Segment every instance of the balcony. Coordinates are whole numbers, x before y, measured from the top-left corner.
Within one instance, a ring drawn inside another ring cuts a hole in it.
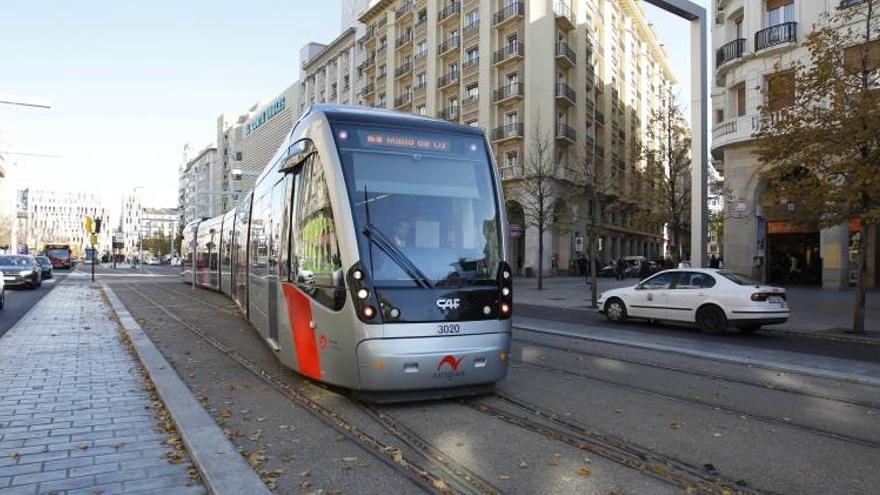
[[[576,63],[576,57],[575,52],[571,49],[567,43],[563,42],[558,42],[555,47],[555,55],[557,60],[562,65],[569,67],[574,67]]]
[[[462,72],[468,74],[472,72],[472,69],[476,69],[479,65],[479,57],[471,57],[473,58],[465,59],[462,63]]]
[[[514,43],[509,43],[504,47],[498,50],[494,53],[493,60],[494,64],[497,65],[512,60],[522,58],[524,53],[524,45],[520,42],[512,42]]]
[[[361,93],[361,97],[365,97],[375,92],[375,84],[373,83],[369,83],[362,89]]]
[[[395,12],[395,16],[397,20],[400,20],[414,11],[415,1],[410,0],[403,3]]]
[[[523,165],[519,164],[513,164],[511,165],[506,165],[499,168],[500,175],[502,180],[517,179],[521,179],[524,175],[524,169]]]
[[[407,92],[395,99],[394,104],[395,108],[399,108],[407,105],[412,102],[412,92]]]
[[[524,125],[521,123],[513,123],[493,129],[492,138],[494,142],[499,142],[511,139],[521,139],[524,135]]]
[[[715,150],[728,145],[752,139],[752,134],[760,125],[760,116],[752,116],[747,115],[726,120],[713,126],[712,131],[712,149]]]
[[[364,60],[360,65],[360,69],[365,71],[366,70],[371,68],[375,65],[376,59],[375,55],[371,55],[371,56]]]
[[[412,62],[406,62],[398,67],[395,71],[395,79],[400,78],[406,75],[410,75],[412,72]]]
[[[439,45],[438,50],[438,55],[443,55],[448,52],[458,47],[460,43],[460,36],[453,36],[444,41]]]
[[[407,31],[396,40],[395,44],[398,49],[413,41],[413,35],[411,31]]]
[[[468,107],[475,104],[479,101],[479,94],[475,94],[473,95],[469,95],[465,97],[462,101],[463,108],[464,107]]]
[[[561,30],[573,30],[575,27],[575,18],[571,9],[571,8],[567,2],[560,0],[556,0],[553,5],[553,9],[557,24]]]
[[[426,58],[428,54],[428,50],[427,49],[420,51],[416,52],[414,56],[413,57],[413,61],[416,62],[424,61]]]
[[[499,27],[505,24],[509,21],[518,17],[524,16],[525,10],[524,3],[520,2],[515,3],[511,3],[500,10],[493,15],[493,24],[495,27]]]
[[[427,18],[426,16],[424,17],[420,17],[416,22],[414,26],[414,31],[417,33],[422,31],[426,28],[427,24]]]
[[[841,0],[839,5],[838,7],[839,9],[843,9],[856,6],[861,4],[864,3],[864,0]]]
[[[470,37],[479,33],[479,19],[478,19],[463,27],[463,37],[468,40]]]
[[[427,81],[422,81],[421,83],[417,83],[413,88],[413,91],[414,95],[418,96],[423,95],[427,87]]]
[[[509,83],[495,90],[493,94],[493,103],[500,103],[513,98],[521,98],[524,94],[524,84],[520,82]]]
[[[442,23],[447,20],[460,13],[461,9],[461,2],[452,2],[444,8],[438,13],[438,22]]]
[[[441,119],[449,121],[457,121],[459,117],[459,105],[454,105],[449,107],[448,107],[439,112],[438,117]]]
[[[736,39],[726,44],[719,48],[716,54],[716,69],[730,62],[741,59],[745,51],[746,40],[741,38],[740,39]]]
[[[438,89],[442,89],[453,84],[458,82],[460,79],[460,71],[452,71],[438,78]]]
[[[564,103],[570,105],[574,105],[576,102],[576,93],[571,87],[564,83],[557,83],[555,90],[555,97],[560,103]]]
[[[767,28],[757,32],[755,35],[755,52],[790,43],[795,43],[797,40],[797,22],[788,22]]]
[[[563,123],[556,123],[555,134],[556,139],[562,142],[566,142],[569,144],[574,144],[576,139],[576,133],[575,129]]]
[[[604,125],[605,121],[605,117],[603,112],[602,112],[598,110],[595,113],[595,119],[596,123],[600,125]]]

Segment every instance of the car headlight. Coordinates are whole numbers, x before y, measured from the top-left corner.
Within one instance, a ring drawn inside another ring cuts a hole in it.
[[[32,270],[23,270],[21,271],[20,272],[20,276],[25,277],[29,276],[32,274]]]

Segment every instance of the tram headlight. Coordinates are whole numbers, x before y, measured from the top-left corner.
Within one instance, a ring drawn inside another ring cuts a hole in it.
[[[502,288],[502,295],[505,296],[505,297],[510,295],[510,288],[509,288],[505,286],[505,287]]]
[[[507,303],[502,303],[500,307],[502,315],[506,315],[510,313],[510,305]]]
[[[397,308],[392,308],[390,311],[390,315],[391,317],[396,319],[397,318],[400,316],[400,310]]]
[[[502,274],[502,276],[505,280],[510,278],[511,273],[507,270],[504,270]]]
[[[363,307],[362,312],[364,318],[370,320],[368,319],[372,319],[375,316],[376,312],[375,308],[373,306],[367,305]]]
[[[369,297],[369,293],[367,289],[362,288],[357,291],[357,297],[362,300],[364,300],[368,298]]]
[[[356,271],[352,272],[352,278],[359,281],[363,279],[363,272],[359,270],[354,270]]]

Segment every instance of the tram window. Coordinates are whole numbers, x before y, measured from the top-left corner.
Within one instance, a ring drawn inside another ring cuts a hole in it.
[[[291,272],[296,283],[307,293],[321,303],[333,309],[341,309],[344,299],[344,286],[342,269],[334,219],[323,166],[319,156],[315,153],[297,175],[294,189],[295,217],[293,223],[293,234]]]

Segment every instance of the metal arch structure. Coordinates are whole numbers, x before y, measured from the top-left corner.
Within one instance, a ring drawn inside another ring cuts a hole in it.
[[[708,224],[707,207],[708,123],[707,115],[708,103],[708,90],[707,75],[708,71],[707,28],[707,14],[706,9],[688,0],[644,0],[645,2],[689,21],[691,25],[691,118],[692,140],[691,155],[692,159],[691,180],[691,241],[690,260],[693,267],[704,267],[706,262]]]

